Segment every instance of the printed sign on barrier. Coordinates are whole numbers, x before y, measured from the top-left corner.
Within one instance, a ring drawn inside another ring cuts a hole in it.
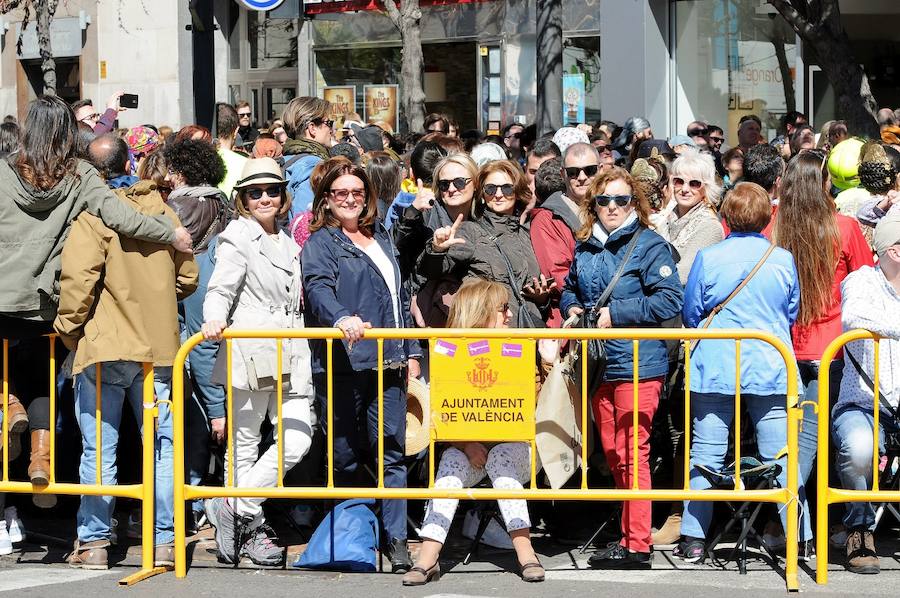
[[[438,439],[460,441],[472,440],[487,441],[521,440],[534,437],[535,427],[534,419],[536,390],[535,379],[535,346],[533,342],[516,340],[436,339],[430,346],[430,396],[433,425]]]

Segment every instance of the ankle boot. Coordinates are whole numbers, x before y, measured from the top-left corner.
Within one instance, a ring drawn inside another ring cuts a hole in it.
[[[8,399],[9,423],[9,427],[8,431],[10,435],[16,434],[17,435],[26,431],[28,424],[28,417],[25,409],[19,400],[14,394],[10,393]],[[0,396],[0,411],[2,411],[3,404]]]
[[[51,465],[50,460],[50,430],[36,429],[31,431],[31,460],[28,469],[28,473],[31,483],[36,486],[46,486],[50,480]],[[35,492],[32,496],[33,503],[37,506],[43,508],[51,508],[56,505],[57,499],[55,495],[39,492]]]

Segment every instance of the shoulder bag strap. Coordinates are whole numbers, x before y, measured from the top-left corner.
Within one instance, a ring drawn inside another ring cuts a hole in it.
[[[610,297],[615,287],[621,278],[628,261],[634,251],[638,239],[643,231],[643,229],[639,227],[634,234],[626,247],[625,254],[613,277],[601,296],[591,311],[591,321],[596,320],[599,314],[599,310],[604,306]]]
[[[518,302],[524,307],[525,303],[525,299],[521,295],[512,265],[506,254],[499,243],[497,237],[492,234],[492,233],[485,231],[487,235],[498,251],[504,261],[507,268],[510,281],[510,286]]]
[[[875,392],[875,385],[872,379],[864,370],[861,365],[851,352],[848,347],[844,347],[844,354],[849,358],[850,362],[870,391]],[[887,395],[879,388],[879,396],[881,407],[893,416],[896,417],[897,413],[886,398]]]

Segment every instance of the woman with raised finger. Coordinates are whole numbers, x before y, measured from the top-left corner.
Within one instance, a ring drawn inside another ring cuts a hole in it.
[[[325,341],[313,341],[313,377],[320,421],[327,421],[327,388],[329,375],[333,384],[333,416],[329,432],[333,437],[335,483],[353,485],[361,468],[362,453],[368,448],[371,454],[378,455],[378,350],[376,340],[362,340],[367,328],[404,328],[410,326],[408,309],[409,297],[402,282],[395,246],[377,215],[377,197],[364,169],[339,158],[332,158],[322,165],[322,177],[315,190],[310,236],[303,248],[302,257],[306,316],[308,326],[340,328],[344,335],[344,342],[334,344],[332,370],[328,371],[327,347]],[[410,340],[385,340],[383,344],[383,394],[384,482],[387,487],[401,488],[406,486],[405,443],[407,375],[418,378],[421,353],[417,342]],[[385,500],[382,506],[383,538],[394,572],[406,572],[412,565],[407,546],[406,500]],[[367,438],[368,447],[359,446],[361,436]]]
[[[595,178],[581,206],[581,219],[585,224],[578,234],[574,260],[561,297],[561,310],[570,317],[589,311],[598,314],[597,328],[657,327],[680,312],[684,296],[668,242],[649,228],[649,202],[628,172],[617,166]],[[651,424],[657,408],[664,379],[669,368],[665,343],[660,340],[641,340],[638,345],[637,390],[634,384],[634,345],[632,340],[607,340],[607,365],[602,384],[591,399],[591,408],[608,464],[615,478],[617,488],[632,488],[634,459],[638,461],[638,484],[641,489],[650,489],[649,461]],[[649,569],[651,565],[651,502],[634,500],[624,503],[621,521],[623,539],[593,553],[588,562],[591,567],[607,569]],[[634,398],[636,390],[638,398],[638,430],[633,430]],[[634,433],[638,435],[638,455],[632,453]],[[606,303],[599,305],[606,294]]]
[[[502,283],[507,289],[515,327],[543,327],[542,311],[548,308],[551,287],[554,283],[541,276],[531,242],[528,224],[521,222],[521,216],[532,196],[525,175],[516,164],[506,159],[487,163],[479,170],[475,180],[475,197],[471,204],[470,221],[463,221],[463,214],[458,215],[453,225],[438,228],[417,265],[419,274],[429,279],[450,275],[462,280],[475,276]]]
[[[301,275],[298,245],[278,227],[275,221],[289,210],[290,203],[281,169],[272,158],[248,159],[236,186],[236,207],[240,215],[219,234],[216,250],[216,262],[203,305],[204,321],[201,330],[207,340],[220,340],[225,326],[248,329],[288,329],[304,326],[300,306]],[[278,481],[279,459],[287,471],[302,459],[309,449],[312,435],[310,403],[312,396],[309,344],[305,339],[241,339],[232,342],[232,364],[234,451],[234,484],[239,487],[274,487]],[[234,564],[244,555],[260,565],[277,565],[283,562],[283,550],[275,544],[274,532],[265,524],[262,508],[263,499],[232,499],[214,498],[206,504],[207,516],[216,529],[215,538],[221,559]],[[263,419],[268,418],[274,426],[277,422],[279,384],[284,390],[282,406],[283,442],[276,441],[260,456],[258,450]],[[281,342],[283,370],[279,372],[277,342]],[[235,537],[247,537],[235,555]],[[280,443],[284,454],[277,454]]]

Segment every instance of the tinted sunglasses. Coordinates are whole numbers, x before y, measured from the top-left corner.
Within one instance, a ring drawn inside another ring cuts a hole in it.
[[[503,196],[508,198],[514,196],[514,186],[511,184],[495,185],[497,184],[485,184],[483,187],[483,193],[485,197],[494,197],[498,189],[502,192]]]
[[[634,196],[628,195],[610,195],[602,194],[594,197],[595,202],[601,207],[608,207],[611,202],[617,207],[626,207],[632,200]]]
[[[335,121],[331,119],[317,119],[313,121],[313,124],[319,125],[323,124],[331,128],[333,127]]]
[[[596,150],[597,148],[598,153],[603,154],[607,153],[611,154],[613,150],[611,146],[607,145],[603,145],[601,146],[595,146]]]
[[[245,192],[247,197],[253,200],[257,200],[261,199],[264,193],[272,198],[281,196],[282,188],[281,186],[275,185],[263,188],[250,188]]]
[[[243,118],[244,117],[250,117],[252,113],[248,112],[244,112],[246,113],[238,113],[238,116]]]
[[[470,178],[459,177],[451,179],[440,179],[438,182],[438,187],[441,192],[447,192],[452,184],[456,190],[461,190],[465,188],[472,179]]]
[[[598,171],[598,165],[587,165],[585,166],[581,166],[565,167],[564,170],[569,179],[576,179],[582,171],[584,172],[586,177],[592,177],[596,175]]]
[[[703,182],[699,180],[686,180],[680,177],[673,177],[672,181],[675,187],[682,187],[687,183],[691,189],[695,190],[699,190],[703,186]]]

